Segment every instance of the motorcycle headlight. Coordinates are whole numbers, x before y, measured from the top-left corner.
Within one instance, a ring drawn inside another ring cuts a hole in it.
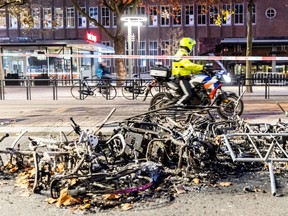
[[[228,83],[232,82],[231,81],[231,79],[230,74],[224,74],[223,77],[224,81]]]

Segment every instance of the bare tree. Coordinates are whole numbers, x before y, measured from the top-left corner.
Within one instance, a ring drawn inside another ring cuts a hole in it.
[[[121,19],[125,13],[125,11],[130,10],[133,14],[138,6],[145,6],[146,1],[142,0],[100,0],[102,6],[106,6],[116,17],[116,30],[112,30],[105,28],[102,24],[92,17],[85,11],[81,9],[81,0],[71,0],[76,9],[80,12],[82,16],[86,17],[88,21],[93,22],[100,29],[113,41],[116,55],[121,55],[125,54],[125,28]],[[126,78],[126,68],[124,63],[124,59],[116,58],[116,70],[117,78],[124,79]],[[171,5],[177,7],[181,1],[165,0],[159,0],[159,3],[163,3]],[[150,10],[146,7],[147,12]],[[176,14],[171,14],[172,16]]]
[[[106,6],[109,10],[113,12],[116,17],[116,31],[109,31],[109,29],[105,28],[102,24],[92,17],[85,11],[81,9],[81,1],[79,0],[71,0],[76,9],[80,12],[82,16],[86,17],[88,21],[92,22],[100,29],[113,41],[115,49],[115,54],[117,55],[121,55],[125,54],[125,28],[122,21],[121,22],[121,17],[123,16],[125,11],[129,8],[134,8],[135,11],[137,9],[136,8],[139,4],[142,1],[138,0],[124,0],[120,1],[116,0],[102,0],[101,2],[102,6]],[[121,79],[125,79],[126,77],[126,68],[123,59],[118,58],[114,61],[116,61],[116,72],[117,78]]]
[[[246,53],[246,57],[252,56],[252,40],[253,36],[252,29],[252,13],[254,2],[254,0],[249,0],[248,4],[247,15],[247,28]],[[251,71],[252,67],[251,61],[247,60],[246,61],[246,92],[251,93],[253,92],[252,87],[252,81],[251,79],[252,75]]]
[[[166,50],[165,51],[165,55],[171,55],[169,56],[175,55],[179,47],[179,42],[182,37],[184,32],[183,29],[179,28],[173,28],[169,29],[167,33],[167,37],[169,38],[169,43],[166,43],[166,41],[160,40],[160,45],[159,43],[160,49]]]

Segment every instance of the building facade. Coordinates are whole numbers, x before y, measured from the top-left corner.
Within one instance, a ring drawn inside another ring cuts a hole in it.
[[[19,17],[12,17],[5,8],[0,9],[0,41],[1,51],[4,55],[3,60],[3,66],[5,70],[5,76],[16,74],[20,76],[36,76],[40,74],[56,77],[77,77],[81,74],[92,76],[99,60],[92,58],[63,57],[45,58],[39,54],[78,54],[113,53],[113,43],[101,29],[86,20],[73,6],[70,0],[59,1],[55,0],[47,0],[32,6],[32,13],[34,20],[34,26],[29,30],[19,22]],[[206,55],[211,52],[216,55],[235,56],[245,56],[246,52],[247,0],[223,0],[221,4],[209,6],[208,0],[200,1],[180,1],[177,7],[158,1],[149,1],[138,7],[135,13],[127,10],[125,15],[147,17],[147,21],[142,26],[132,27],[132,55],[171,55],[175,46],[175,41],[182,36],[193,37],[197,42],[197,47],[193,51],[195,55]],[[286,46],[288,42],[288,28],[285,28],[288,6],[286,1],[260,0],[254,0],[253,13],[253,56],[280,56],[287,55]],[[82,0],[81,6],[89,15],[97,20],[110,31],[115,31],[116,25],[116,16],[107,7],[100,5],[98,1]],[[253,73],[260,72],[279,72],[284,73],[288,72],[287,62],[268,62],[253,62]],[[156,60],[137,59],[133,61],[133,73],[146,73]],[[233,73],[239,74],[245,71],[245,62],[224,61],[225,66]],[[5,56],[5,52],[19,54],[36,52],[37,57],[13,56]],[[106,59],[111,71],[115,73],[115,64],[113,59]],[[163,60],[163,64],[169,66],[172,62]],[[224,15],[226,11],[233,11],[233,13]],[[221,20],[221,26],[214,24]],[[128,55],[128,46],[126,42],[126,50]],[[91,43],[91,39],[97,39]]]

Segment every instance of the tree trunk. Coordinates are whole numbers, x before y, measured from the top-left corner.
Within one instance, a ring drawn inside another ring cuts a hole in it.
[[[247,19],[247,38],[246,53],[246,57],[252,56],[252,18],[252,14],[253,0],[249,0],[248,4]],[[252,72],[251,74],[252,68],[252,66],[251,61],[247,60],[246,61],[246,83],[245,81],[246,88],[246,92],[248,93],[252,93],[253,91],[252,86],[252,82],[251,77],[252,79]]]
[[[3,58],[4,57],[0,56],[0,92],[1,96],[0,94],[0,99],[3,99],[2,96],[4,93],[4,81],[3,81],[5,77],[4,74],[3,62]],[[1,50],[1,45],[0,47],[0,52]]]
[[[118,79],[120,79],[117,84],[120,85],[123,83],[126,78],[126,73],[125,60],[121,58],[122,59],[119,58],[115,59],[116,73],[117,80]],[[115,54],[118,55],[124,55],[125,53],[125,36],[119,36],[114,40],[115,50]]]

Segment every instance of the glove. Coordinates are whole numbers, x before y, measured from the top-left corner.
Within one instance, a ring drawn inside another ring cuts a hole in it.
[[[213,73],[213,65],[211,64],[205,64],[203,67],[203,73],[209,75],[207,76],[211,76]]]
[[[213,65],[211,64],[206,64],[203,66],[203,70],[208,72],[212,71],[213,67]]]

